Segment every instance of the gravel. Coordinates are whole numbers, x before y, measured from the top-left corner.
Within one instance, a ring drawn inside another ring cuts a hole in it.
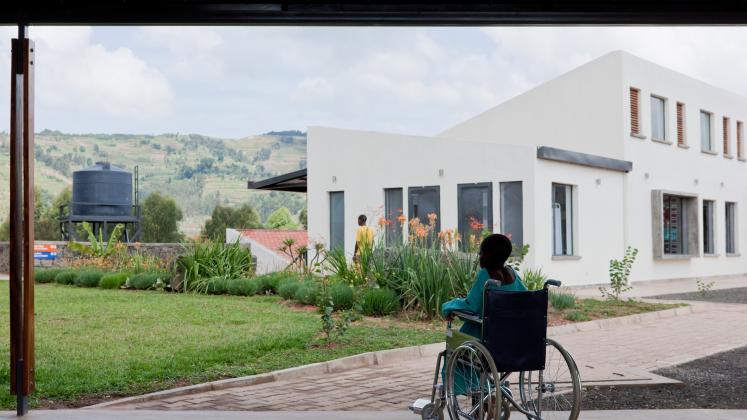
[[[582,406],[583,410],[657,409],[747,409],[747,346],[738,349],[713,355],[676,366],[658,370],[656,374],[679,380],[685,384],[645,386],[595,387],[586,390],[583,395]],[[747,288],[739,289],[747,292]]]
[[[696,292],[652,296],[649,298],[669,300],[680,300],[703,301],[719,303],[744,304],[747,304],[747,287],[739,288],[712,290],[704,293]]]

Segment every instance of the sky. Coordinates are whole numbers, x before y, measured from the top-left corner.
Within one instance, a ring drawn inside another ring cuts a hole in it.
[[[747,97],[747,28],[730,27],[460,28],[173,27],[31,27],[28,34],[36,43],[36,128],[75,133],[194,133],[227,138],[240,138],[273,130],[300,129],[315,125],[426,135],[432,135],[599,56],[621,49]],[[16,28],[0,27],[0,39],[7,44],[0,52],[0,81],[10,80],[10,40]],[[0,84],[0,130],[8,130],[9,84]]]

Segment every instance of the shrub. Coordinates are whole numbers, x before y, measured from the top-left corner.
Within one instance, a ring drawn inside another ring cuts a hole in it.
[[[278,294],[285,299],[289,300],[294,298],[296,292],[301,285],[298,279],[291,277],[287,277],[279,282],[277,289]]]
[[[160,281],[167,284],[169,275],[166,273],[155,273],[152,272],[148,273],[144,273],[138,274],[131,278],[130,284],[134,288],[140,290],[145,290],[153,288],[154,289],[159,279]]]
[[[87,271],[81,272],[79,276],[75,279],[75,284],[80,287],[98,287],[100,281],[103,275],[103,272],[96,270],[89,270]]]
[[[589,316],[578,310],[577,310],[570,312],[564,317],[568,320],[574,322],[579,322],[592,320]]]
[[[570,309],[575,307],[575,295],[571,292],[566,290],[562,290],[557,292],[554,291],[549,293],[549,299],[552,307],[558,310]]]
[[[639,249],[629,246],[626,249],[622,260],[611,259],[609,265],[610,287],[612,289],[608,291],[605,287],[598,287],[603,297],[612,300],[619,300],[622,293],[631,289],[628,280],[632,266],[635,261]]]
[[[333,306],[333,310],[337,311],[342,310],[347,310],[352,308],[354,303],[354,292],[351,287],[345,284],[335,284],[330,286],[328,292]]]
[[[290,276],[285,272],[277,272],[263,275],[256,277],[258,283],[260,288],[259,293],[277,293],[277,291],[280,281]]]
[[[54,281],[57,274],[58,274],[63,270],[59,269],[53,269],[41,269],[35,270],[34,275],[35,281],[39,283],[50,283]]]
[[[361,304],[362,311],[365,315],[372,316],[382,316],[391,314],[398,311],[400,308],[400,303],[399,298],[395,292],[386,288],[369,288],[362,293]]]
[[[541,268],[533,269],[525,269],[521,276],[522,280],[526,286],[530,290],[539,290],[543,288],[546,280],[547,280],[547,276],[542,272]]]
[[[317,283],[311,280],[307,280],[300,284],[294,295],[294,299],[304,304],[309,305],[316,305],[321,289]]]
[[[256,280],[252,279],[233,279],[228,281],[226,286],[226,290],[229,295],[244,296],[248,296],[253,295],[258,293],[260,288],[259,284]]]
[[[207,288],[206,293],[216,295],[226,294],[228,291],[228,286],[229,280],[225,278],[221,277],[210,278],[207,284]]]
[[[118,273],[112,273],[102,276],[99,283],[99,287],[105,289],[118,289],[122,287],[130,276],[130,274],[125,272],[120,272]]]
[[[227,244],[216,242],[196,243],[185,251],[188,251],[177,260],[177,267],[183,275],[183,281],[182,286],[183,290],[203,293],[207,293],[210,280],[217,277],[229,279],[246,277],[252,274],[254,268],[250,251],[237,243],[233,244]]]
[[[78,276],[78,272],[74,270],[63,270],[56,275],[54,279],[56,283],[65,285],[69,285],[74,284]]]

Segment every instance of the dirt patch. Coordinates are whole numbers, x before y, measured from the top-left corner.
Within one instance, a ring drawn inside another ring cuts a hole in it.
[[[584,410],[654,409],[747,409],[747,346],[738,349],[713,355],[680,365],[658,370],[656,374],[682,381],[684,385],[632,386],[608,388],[591,388],[584,392],[582,406]]]
[[[704,293],[698,292],[671,294],[652,296],[649,298],[667,300],[678,300],[701,301],[718,303],[747,304],[747,287],[742,288],[737,288],[713,290]]]

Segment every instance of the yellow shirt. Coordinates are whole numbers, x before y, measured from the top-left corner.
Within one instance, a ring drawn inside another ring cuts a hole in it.
[[[367,226],[360,226],[357,231],[356,236],[356,242],[360,248],[365,246],[369,247],[373,245],[374,233],[373,229]]]

